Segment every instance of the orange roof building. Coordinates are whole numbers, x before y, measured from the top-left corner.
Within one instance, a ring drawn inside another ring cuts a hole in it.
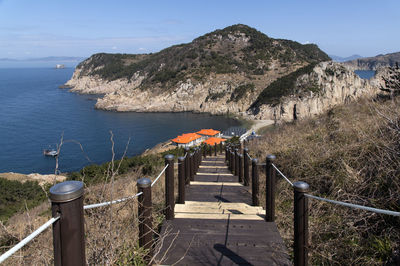
[[[186,133],[188,134],[183,134],[171,140],[173,142],[180,147],[189,147],[198,144],[201,140],[201,135],[194,133]]]
[[[221,132],[217,130],[211,129],[203,129],[195,133],[205,136],[210,137],[215,136],[219,136]]]
[[[226,140],[227,139],[212,137],[211,137],[206,140],[202,142],[209,145],[213,145],[212,146],[216,144],[218,144],[222,142],[225,142]]]

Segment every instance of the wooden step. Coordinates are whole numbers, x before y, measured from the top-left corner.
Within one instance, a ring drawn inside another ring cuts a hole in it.
[[[204,165],[200,165],[199,168],[204,168],[217,169],[215,168],[224,169],[228,169],[228,167],[226,166],[221,166],[223,165],[219,166],[212,166]]]
[[[250,214],[265,214],[265,211],[261,209],[255,207],[253,208],[220,208],[217,206],[213,207],[193,206],[189,206],[182,205],[178,206],[175,206],[175,213],[183,213],[210,214],[215,213],[224,214],[228,213],[245,215]]]
[[[223,208],[227,208],[231,209],[236,208],[257,208],[262,209],[262,207],[258,206],[252,206],[248,204],[240,202],[241,203],[225,202],[209,202],[205,201],[201,202],[199,201],[185,201],[185,204],[175,204],[175,206],[179,205],[202,206],[207,206],[212,207],[216,205],[214,204],[217,204]]]
[[[199,172],[195,174],[198,175],[209,175],[216,176],[214,175],[227,176],[233,176],[233,174],[227,173],[205,173]]]
[[[243,184],[236,182],[216,182],[198,181],[191,181],[190,184],[196,186],[196,185],[200,185],[205,186],[203,185],[212,186],[222,186],[220,185],[227,186],[243,186]]]
[[[175,213],[175,218],[177,219],[181,218],[190,219],[207,219],[226,220],[230,219],[233,220],[264,220],[265,215],[259,214],[224,214],[208,213],[204,214],[200,213]]]

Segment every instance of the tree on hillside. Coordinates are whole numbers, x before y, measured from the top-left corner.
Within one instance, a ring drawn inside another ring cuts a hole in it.
[[[387,93],[390,93],[390,98],[394,98],[392,97],[400,94],[400,71],[398,63],[396,61],[395,67],[389,67],[387,76],[382,77],[385,83],[385,85],[380,87],[380,91],[381,90]]]

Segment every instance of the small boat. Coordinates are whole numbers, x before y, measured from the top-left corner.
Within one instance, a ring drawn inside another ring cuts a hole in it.
[[[58,151],[57,151],[53,149],[45,149],[44,151],[43,149],[43,154],[46,156],[51,156],[53,157],[58,156]]]

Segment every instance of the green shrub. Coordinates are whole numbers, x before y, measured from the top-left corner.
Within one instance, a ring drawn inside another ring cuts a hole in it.
[[[273,82],[266,88],[262,91],[250,108],[257,110],[261,105],[266,104],[278,104],[283,96],[287,96],[294,93],[295,83],[298,77],[302,76],[300,75],[311,73],[316,64],[317,63],[312,63],[295,71],[278,79]]]
[[[247,84],[241,85],[237,87],[236,87],[231,95],[230,101],[238,102],[244,96],[249,92],[253,92],[255,88],[255,86],[253,83],[249,83]]]
[[[27,181],[23,183],[13,180],[8,180],[0,177],[0,221],[5,221],[17,212],[23,211],[27,208],[29,209],[38,205],[43,202],[46,198],[46,194],[41,187],[36,181]]]

